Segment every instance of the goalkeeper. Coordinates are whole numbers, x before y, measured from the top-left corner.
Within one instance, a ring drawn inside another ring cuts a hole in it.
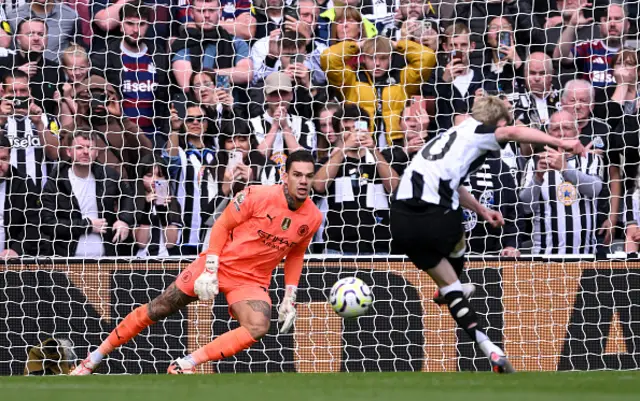
[[[302,270],[304,254],[322,219],[321,213],[308,197],[315,171],[313,157],[308,151],[301,150],[292,153],[288,157],[282,185],[249,187],[237,194],[214,225],[208,250],[204,252],[159,296],[150,302],[135,309],[122,320],[103,343],[73,370],[72,375],[87,375],[92,373],[104,357],[116,348],[126,343],[148,326],[169,316],[190,303],[198,300],[207,301],[213,300],[220,290],[226,296],[232,316],[239,321],[240,327],[225,333],[188,356],[173,361],[168,368],[169,374],[193,374],[197,366],[205,362],[223,359],[250,347],[268,332],[271,318],[271,301],[268,290],[273,271],[286,255],[284,270],[286,289],[284,298],[278,309],[278,321],[282,323],[280,333],[286,333],[291,328],[296,316],[295,303],[297,287]]]

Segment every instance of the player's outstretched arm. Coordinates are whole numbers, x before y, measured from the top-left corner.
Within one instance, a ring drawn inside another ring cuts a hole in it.
[[[523,126],[507,126],[497,128],[495,132],[496,140],[501,143],[513,141],[534,144],[538,144],[551,146],[555,148],[560,148],[577,155],[584,155],[586,150],[578,139],[570,140],[564,140],[550,136],[543,132],[535,129]]]

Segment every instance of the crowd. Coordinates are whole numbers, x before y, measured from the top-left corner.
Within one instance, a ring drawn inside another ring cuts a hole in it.
[[[494,230],[471,211],[464,211],[469,253],[514,256],[522,254],[607,254],[612,243],[636,253],[640,242],[640,191],[636,185],[640,160],[639,66],[637,50],[627,44],[636,32],[637,8],[611,0],[490,0],[486,1],[372,0],[58,0],[5,1],[1,9],[0,50],[0,257],[43,256],[85,257],[194,255],[200,252],[219,213],[247,184],[277,185],[288,154],[300,148],[311,150],[318,164],[312,195],[326,217],[310,252],[343,255],[387,255],[395,252],[389,229],[389,202],[407,164],[429,139],[463,122],[477,97],[498,96],[510,107],[514,124],[528,125],[560,138],[578,138],[591,149],[584,157],[571,157],[556,149],[509,143],[493,154],[464,183],[483,205],[502,212],[506,225]]]

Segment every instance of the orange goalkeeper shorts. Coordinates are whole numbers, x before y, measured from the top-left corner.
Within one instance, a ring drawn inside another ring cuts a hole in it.
[[[271,305],[272,303],[266,287],[261,286],[255,282],[232,276],[228,272],[230,268],[221,265],[218,271],[219,289],[225,296],[229,306],[240,301],[251,300],[259,300],[264,301]],[[197,297],[194,291],[194,285],[195,281],[205,269],[206,260],[206,256],[200,256],[180,273],[176,280],[176,286],[184,293],[193,297]]]

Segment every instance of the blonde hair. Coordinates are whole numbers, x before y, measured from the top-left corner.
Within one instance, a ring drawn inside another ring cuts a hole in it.
[[[81,57],[89,61],[89,56],[85,49],[81,45],[71,43],[62,53],[62,61],[65,66],[69,66],[67,58],[71,59],[73,57]]]
[[[362,48],[362,52],[366,55],[370,56],[379,55],[386,55],[391,56],[393,49],[390,39],[382,36],[376,36],[376,37],[368,39],[363,43]]]
[[[477,98],[476,99],[472,108],[472,117],[483,124],[489,126],[497,126],[500,121],[504,120],[505,122],[509,122],[511,119],[510,113],[504,101],[494,96],[488,96]]]

